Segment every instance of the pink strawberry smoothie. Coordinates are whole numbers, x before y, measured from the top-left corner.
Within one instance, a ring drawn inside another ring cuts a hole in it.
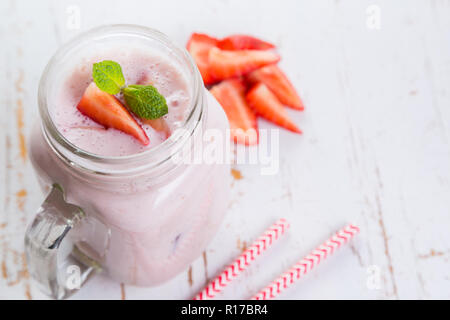
[[[166,98],[169,111],[164,117],[171,135],[175,129],[183,127],[187,116],[192,108],[194,90],[192,80],[201,81],[199,74],[186,72],[188,62],[175,63],[177,58],[150,48],[128,46],[118,45],[102,49],[97,48],[88,55],[74,54],[66,59],[53,78],[49,76],[46,92],[48,113],[59,134],[78,148],[93,154],[105,157],[114,156],[128,159],[114,165],[102,160],[92,161],[86,158],[81,159],[74,151],[68,152],[47,136],[48,124],[34,127],[30,141],[30,157],[43,190],[47,192],[52,184],[57,183],[64,189],[66,201],[81,206],[87,217],[72,231],[70,236],[81,251],[90,258],[97,261],[108,274],[117,281],[140,286],[155,285],[166,281],[185,269],[205,248],[217,231],[225,213],[228,204],[230,176],[228,164],[185,163],[176,165],[149,159],[152,168],[146,169],[142,159],[138,161],[129,158],[163,146],[168,134],[145,124],[141,124],[151,141],[146,147],[132,136],[111,128],[105,128],[80,113],[76,107],[86,88],[92,81],[92,63],[104,60],[113,60],[121,65],[127,84],[150,83]],[[201,123],[196,128],[220,130],[223,134],[228,127],[228,121],[222,108],[201,84],[197,108],[203,107]],[[120,175],[100,174],[96,173],[119,168],[123,170],[135,169],[138,171]],[[193,134],[188,143],[197,144],[202,143],[198,134]],[[123,34],[120,41],[112,39],[114,44],[123,43]],[[94,167],[88,171],[84,167]]]

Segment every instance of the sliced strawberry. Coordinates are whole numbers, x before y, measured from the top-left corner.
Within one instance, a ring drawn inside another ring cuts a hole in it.
[[[304,110],[304,106],[301,100],[294,87],[291,83],[287,77],[280,69],[277,65],[269,65],[254,71],[247,76],[247,80],[252,84],[260,82],[264,83],[277,97],[281,103],[298,110]]]
[[[192,56],[202,76],[203,80],[205,84],[211,84],[215,82],[215,80],[212,76],[209,71],[209,65],[208,61],[209,57],[209,52],[211,48],[217,45],[218,40],[214,38],[208,36],[204,34],[193,33],[190,38],[187,44],[187,49]]]
[[[91,83],[86,89],[82,98],[76,108],[83,114],[98,123],[108,128],[110,127],[121,131],[134,137],[144,145],[149,145],[149,139],[145,132],[132,116],[117,98],[99,89],[95,83]]]
[[[142,123],[148,124],[149,125],[154,129],[159,132],[163,133],[166,139],[171,135],[171,131],[169,126],[166,120],[162,118],[157,118],[159,119],[141,119]]]
[[[256,112],[265,118],[289,130],[297,133],[301,133],[301,131],[289,117],[285,108],[273,93],[269,90],[267,86],[262,83],[259,83],[255,86],[248,92],[246,97],[248,104],[256,110]]]
[[[216,47],[212,47],[209,52],[209,61],[210,71],[214,78],[219,79],[219,80],[244,75],[263,66],[277,62],[281,59],[277,54],[271,51],[253,50],[240,50],[234,51],[222,50]]]
[[[241,80],[236,79],[224,80],[219,84],[214,86],[210,91],[222,106],[229,120],[231,132],[231,137],[234,142],[247,145],[253,145],[258,143],[258,137],[256,117],[253,110],[247,105],[245,98],[245,88]]]
[[[266,50],[276,48],[273,44],[251,36],[245,35],[231,35],[219,41],[217,45],[220,49],[227,50]]]

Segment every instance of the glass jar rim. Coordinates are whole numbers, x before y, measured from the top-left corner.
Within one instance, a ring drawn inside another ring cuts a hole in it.
[[[203,105],[203,83],[195,63],[187,50],[174,44],[166,35],[154,29],[148,27],[130,24],[115,24],[96,27],[81,33],[60,47],[51,58],[44,70],[39,83],[38,94],[39,111],[43,125],[43,132],[46,139],[55,153],[72,167],[98,174],[111,175],[127,174],[151,167],[155,167],[167,161],[177,150],[181,150],[183,144],[193,133],[202,118],[205,111]],[[47,87],[56,62],[75,48],[82,42],[88,42],[100,37],[104,37],[120,34],[128,34],[138,36],[157,41],[179,55],[186,61],[191,72],[191,79],[187,79],[192,85],[192,97],[190,101],[189,112],[180,129],[187,130],[177,130],[166,140],[160,144],[142,152],[130,155],[120,156],[102,156],[79,148],[62,135],[57,128],[50,114],[48,106]],[[84,160],[111,165],[120,165],[134,161],[139,162],[145,160],[146,168],[136,168],[132,170],[124,170],[104,171],[97,169],[93,170],[68,158],[64,153],[59,150],[60,147]],[[164,154],[162,150],[175,149],[170,155]]]

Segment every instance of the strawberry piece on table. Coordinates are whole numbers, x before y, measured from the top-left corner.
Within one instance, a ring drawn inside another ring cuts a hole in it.
[[[298,133],[302,132],[289,117],[287,112],[284,106],[278,99],[269,89],[266,85],[262,83],[258,83],[247,93],[246,98],[249,105],[256,110],[257,114],[258,114],[272,122],[291,131]]]
[[[234,142],[246,145],[254,145],[258,143],[258,137],[256,117],[255,113],[247,104],[245,98],[245,88],[241,80],[234,79],[224,81],[219,84],[214,86],[210,91],[222,106],[229,120],[231,132],[231,137]]]
[[[209,52],[209,70],[213,77],[220,80],[244,75],[263,66],[278,62],[280,59],[279,55],[271,51],[253,50],[240,50],[234,51],[222,50],[216,47],[212,47]]]
[[[117,98],[99,89],[93,81],[86,89],[82,98],[76,107],[80,112],[94,121],[108,128],[114,128],[132,136],[138,140],[144,145],[149,145],[149,139],[145,132],[128,111]]]
[[[276,48],[273,44],[251,36],[245,35],[231,35],[219,41],[217,45],[220,49],[227,50],[266,50]]]
[[[304,106],[301,100],[294,87],[291,83],[287,77],[280,69],[277,65],[269,65],[254,71],[247,76],[248,82],[253,84],[260,82],[264,83],[276,96],[280,101],[282,103],[294,109],[299,110],[304,110]]]
[[[211,84],[215,82],[215,80],[212,76],[209,71],[209,61],[208,63],[210,49],[216,46],[218,41],[217,39],[208,36],[208,35],[196,33],[193,33],[190,38],[187,44],[187,49],[192,56],[202,76],[203,80],[205,84]]]

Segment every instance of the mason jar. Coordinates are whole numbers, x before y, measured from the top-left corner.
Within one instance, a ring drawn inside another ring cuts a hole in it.
[[[197,68],[186,50],[175,45],[163,34],[146,27],[130,25],[110,25],[96,28],[82,34],[59,49],[51,59],[43,73],[39,86],[38,101],[40,118],[34,126],[30,139],[30,158],[42,189],[47,195],[26,233],[25,244],[30,274],[48,295],[57,298],[64,298],[75,291],[85,280],[98,271],[105,272],[116,281],[139,286],[153,286],[166,281],[185,269],[203,251],[217,231],[225,214],[229,198],[230,168],[226,161],[190,161],[194,149],[203,150],[219,139],[204,139],[204,132],[214,130],[225,133],[228,128],[228,121],[221,107],[205,88]],[[60,70],[72,63],[79,50],[88,46],[112,42],[122,42],[137,41],[171,59],[188,81],[191,105],[184,123],[164,142],[141,153],[125,156],[102,156],[82,150],[65,138],[58,130],[51,116],[53,94],[61,77]]]

